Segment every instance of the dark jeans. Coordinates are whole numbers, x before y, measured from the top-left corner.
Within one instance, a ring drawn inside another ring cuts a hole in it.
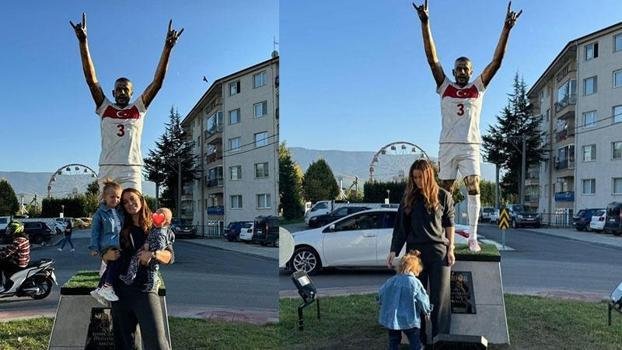
[[[98,286],[99,287],[103,286],[104,283],[112,285],[118,278],[120,274],[121,264],[121,260],[113,260],[115,261],[110,261],[106,263],[106,268],[100,279]],[[117,248],[107,248],[102,251],[102,257],[108,250]]]
[[[451,313],[450,284],[451,267],[447,265],[447,246],[440,244],[426,244],[424,245],[417,245],[407,246],[407,250],[416,249],[421,252],[421,258],[423,266],[423,270],[418,277],[422,283],[427,288],[431,303],[433,307],[431,315],[432,331],[432,338],[438,334],[450,334]],[[425,315],[421,314],[421,328],[420,337],[423,344],[431,343],[433,339],[426,339],[426,328]]]
[[[14,263],[10,261],[8,261],[0,260],[0,281],[3,285],[8,287],[9,278],[16,272],[23,269]]]
[[[128,286],[124,286],[122,283],[115,284],[115,291],[120,300],[112,303],[112,311],[115,348],[122,350],[135,348],[135,336],[137,325],[140,325],[141,338],[143,346],[145,350],[169,350],[170,348],[165,333],[163,314],[159,297],[156,292],[143,293],[139,288]]]
[[[399,346],[401,342],[402,334],[400,333],[404,332],[408,338],[411,350],[420,350],[422,347],[419,337],[420,330],[417,328],[410,328],[412,329],[400,330],[388,330],[389,334],[389,350],[395,350],[399,349]]]
[[[65,244],[68,242],[72,249],[74,249],[74,246],[71,240],[71,235],[66,235],[62,240],[57,243],[57,245],[61,245],[60,249],[64,249]],[[62,246],[61,244],[62,242]]]

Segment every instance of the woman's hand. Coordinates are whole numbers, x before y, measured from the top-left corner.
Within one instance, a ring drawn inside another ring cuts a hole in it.
[[[391,251],[387,257],[386,264],[389,269],[393,269],[393,261],[396,255],[396,253]]]
[[[102,258],[105,262],[114,261],[120,258],[120,250],[115,248],[116,249],[108,249],[105,254],[103,254]]]
[[[447,256],[447,260],[448,266],[453,266],[455,262],[454,246],[450,246],[449,248],[448,246]]]

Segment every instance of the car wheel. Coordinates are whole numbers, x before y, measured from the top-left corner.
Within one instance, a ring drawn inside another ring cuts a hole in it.
[[[291,259],[291,269],[294,271],[304,271],[310,275],[314,275],[319,271],[321,267],[321,263],[319,257],[315,251],[310,248],[306,247],[296,249]]]

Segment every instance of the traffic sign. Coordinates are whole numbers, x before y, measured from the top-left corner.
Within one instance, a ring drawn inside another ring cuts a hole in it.
[[[505,230],[509,228],[510,224],[510,217],[508,212],[506,208],[505,208],[503,209],[502,209],[500,214],[498,226],[500,229]]]

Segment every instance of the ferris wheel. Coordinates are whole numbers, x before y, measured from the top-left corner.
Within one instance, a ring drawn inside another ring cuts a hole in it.
[[[374,155],[369,167],[369,181],[400,182],[406,180],[408,171],[413,162],[418,159],[430,159],[425,151],[414,143],[403,141],[398,141],[386,145],[381,148]]]
[[[56,197],[61,198],[75,195],[86,192],[88,185],[97,180],[97,173],[89,167],[81,164],[74,163],[65,165],[56,170],[52,175],[48,183],[48,198]]]

